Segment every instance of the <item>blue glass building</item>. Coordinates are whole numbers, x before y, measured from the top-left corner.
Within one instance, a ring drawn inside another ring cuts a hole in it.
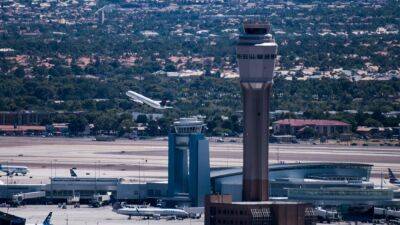
[[[209,142],[202,133],[202,129],[204,125],[202,121],[195,118],[182,118],[174,123],[175,132],[171,132],[169,135],[168,144],[169,149],[168,154],[168,193],[169,197],[181,202],[189,203],[192,206],[203,206],[204,196],[210,193],[210,174],[209,151]]]

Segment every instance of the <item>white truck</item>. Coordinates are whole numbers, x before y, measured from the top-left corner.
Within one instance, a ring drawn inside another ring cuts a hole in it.
[[[91,201],[91,206],[96,208],[109,204],[110,200],[111,199],[109,194],[102,195],[100,194],[94,194]]]
[[[44,191],[35,191],[37,192],[32,192],[22,193],[16,194],[12,196],[12,205],[17,206],[21,205],[23,202],[23,201],[32,199],[45,198],[46,194]]]

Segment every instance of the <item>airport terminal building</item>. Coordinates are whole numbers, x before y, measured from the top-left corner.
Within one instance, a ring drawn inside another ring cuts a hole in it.
[[[372,165],[356,163],[314,163],[299,163],[273,164],[269,166],[270,185],[269,197],[303,201],[321,205],[327,205],[353,204],[347,198],[357,198],[357,204],[365,203],[379,205],[392,205],[393,191],[385,189],[374,189],[374,185],[370,180]],[[167,181],[157,181],[145,183],[131,183],[119,178],[91,178],[55,177],[50,180],[50,184],[4,184],[0,185],[0,200],[10,200],[15,195],[22,193],[44,191],[48,202],[65,202],[67,198],[73,195],[79,195],[82,202],[87,202],[96,193],[102,194],[111,193],[114,200],[132,202],[145,201],[150,202],[158,199],[171,200],[171,193]],[[242,196],[242,168],[212,168],[210,174],[210,186],[202,190],[195,189],[202,196],[211,189],[211,193],[232,195],[233,201],[240,201]],[[185,198],[196,194],[192,192],[190,196],[185,196]],[[333,193],[334,190],[341,190]]]
[[[270,190],[269,197],[288,197],[288,190],[292,189],[325,188],[345,188],[368,189],[373,189],[374,184],[369,181],[372,165],[367,164],[349,163],[291,163],[287,164],[270,164],[269,169]],[[211,174],[211,181],[214,193],[225,194],[231,194],[234,201],[240,201],[242,190],[242,173],[241,168],[226,169],[214,170]]]

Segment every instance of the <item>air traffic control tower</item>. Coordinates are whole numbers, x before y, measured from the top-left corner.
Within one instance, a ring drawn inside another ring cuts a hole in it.
[[[209,150],[209,144],[202,132],[204,126],[204,122],[195,117],[190,118],[180,118],[178,121],[174,122],[174,132],[169,133],[168,144],[168,194],[170,198],[178,204],[189,204],[192,206],[203,206],[204,200],[204,196],[210,193],[210,173]]]
[[[269,201],[268,193],[268,162],[269,112],[269,104],[271,88],[277,50],[277,45],[270,33],[270,23],[258,22],[253,23],[244,23],[243,29],[244,33],[240,37],[237,44],[237,59],[239,67],[240,79],[240,84],[242,89],[244,113],[243,156],[243,179],[242,202],[233,202],[231,195],[220,195],[216,194],[207,196],[205,200],[205,225],[244,224],[287,225],[311,225],[315,224],[312,206],[304,203],[290,201]]]
[[[240,36],[237,46],[237,57],[239,68],[240,78],[240,82],[243,94],[244,120],[244,129],[243,140],[244,144],[243,155],[243,201],[268,201],[268,148],[269,126],[269,106],[270,94],[277,50],[277,45],[269,32],[271,26],[267,23],[244,23],[244,34]]]

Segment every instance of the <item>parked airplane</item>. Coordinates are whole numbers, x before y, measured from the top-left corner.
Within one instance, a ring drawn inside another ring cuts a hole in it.
[[[28,225],[52,225],[51,221],[52,213],[51,211],[42,223],[30,224],[25,224]]]
[[[6,173],[7,176],[11,176],[16,175],[18,176],[19,174],[24,175],[26,175],[29,171],[28,167],[24,166],[20,166],[6,165],[0,165],[0,171]]]
[[[149,207],[124,207],[120,208],[116,208],[112,210],[118,214],[129,216],[128,217],[130,220],[132,216],[141,217],[145,219],[149,219],[151,218],[159,220],[162,217],[170,219],[173,218],[178,219],[182,219],[190,217],[189,213],[184,210],[180,209],[165,208]]]
[[[400,180],[396,178],[396,177],[390,168],[388,168],[389,177],[389,181],[392,185],[393,184],[397,186],[400,186]]]
[[[167,106],[166,105],[167,101],[166,100],[160,101],[153,100],[138,93],[133,91],[127,91],[126,94],[130,99],[138,103],[142,104],[146,104],[153,108],[160,109],[169,109],[173,107]]]

